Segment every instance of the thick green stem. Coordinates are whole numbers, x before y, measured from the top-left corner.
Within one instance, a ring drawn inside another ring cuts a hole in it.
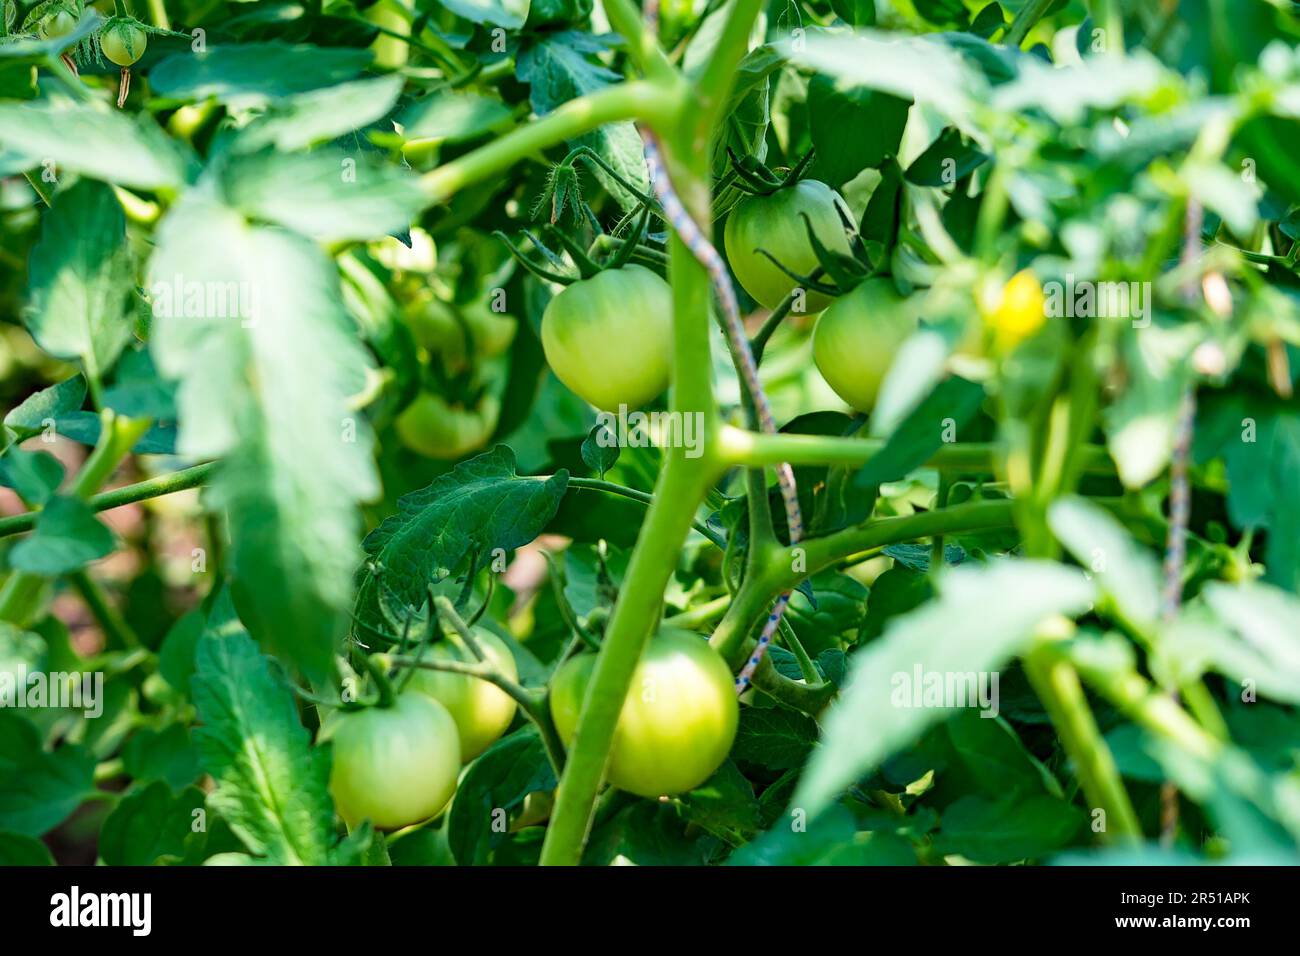
[[[886,440],[782,433],[771,435],[760,434],[724,425],[719,436],[719,452],[725,464],[750,466],[771,465],[786,462],[795,465],[863,465],[885,448]],[[1004,446],[996,443],[944,443],[927,462],[926,466],[950,471],[996,473],[1005,454]],[[1079,451],[1079,466],[1088,473],[1113,474],[1114,468],[1104,449],[1097,446],[1087,446]]]
[[[641,119],[654,123],[667,120],[673,101],[660,87],[647,82],[630,82],[604,88],[587,96],[568,101],[550,113],[428,173],[422,179],[422,187],[432,203],[445,201],[461,189],[501,173],[520,160],[611,122]]]
[[[209,462],[171,473],[159,476],[93,496],[86,501],[94,511],[99,512],[197,487],[210,478],[218,463]],[[21,514],[0,518],[0,538],[33,530],[40,513],[39,509]]]
[[[574,865],[579,864],[613,741],[615,726],[645,644],[659,623],[664,589],[697,506],[720,471],[712,450],[717,436],[708,332],[709,282],[706,273],[688,249],[675,237],[670,246],[674,317],[674,359],[671,407],[683,415],[702,415],[708,453],[691,459],[683,448],[670,448],[657,482],[652,503],[640,531],[586,694],[541,854],[543,865]],[[707,170],[701,168],[703,156],[694,156],[695,174],[707,200]]]
[[[1090,805],[1105,812],[1104,833],[1110,838],[1139,840],[1143,837],[1140,825],[1111,753],[1094,719],[1075,670],[1068,662],[1055,655],[1049,647],[1035,646],[1023,658],[1025,671],[1035,691],[1043,703],[1073,765]]]
[[[966,503],[942,510],[897,517],[881,518],[823,537],[810,539],[795,546],[776,549],[769,557],[760,573],[748,576],[712,636],[711,643],[733,665],[740,663],[745,640],[756,621],[779,593],[797,586],[801,581],[849,556],[869,549],[944,533],[969,532],[1013,525],[1013,503],[1007,499]]]
[[[695,462],[675,456],[665,465],[656,488],[655,496],[636,544],[586,694],[540,859],[544,865],[577,865],[591,820],[591,811],[604,774],[616,724],[645,643],[658,624],[664,589],[689,526],[693,503],[701,499],[709,476]]]

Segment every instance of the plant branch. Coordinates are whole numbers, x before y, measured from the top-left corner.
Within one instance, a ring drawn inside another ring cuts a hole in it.
[[[218,466],[218,462],[209,462],[128,485],[93,496],[86,502],[94,511],[99,512],[197,487],[207,481]],[[0,518],[0,538],[33,530],[40,513],[38,509],[16,515]]]
[[[501,173],[520,160],[611,122],[640,119],[650,122],[662,122],[672,101],[658,86],[642,81],[609,86],[591,94],[568,101],[537,120],[514,130],[424,175],[420,183],[430,202],[444,202],[459,191]]]

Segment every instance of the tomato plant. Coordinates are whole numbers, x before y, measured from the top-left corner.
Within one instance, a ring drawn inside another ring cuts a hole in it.
[[[1275,0],[1167,4],[1051,2],[600,2],[99,2],[0,0],[0,863],[333,865],[1294,863],[1300,856],[1300,512],[1294,493],[1300,466],[1300,16]]]

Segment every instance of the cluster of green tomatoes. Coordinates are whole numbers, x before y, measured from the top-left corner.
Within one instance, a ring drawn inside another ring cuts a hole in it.
[[[382,831],[420,824],[440,814],[453,798],[463,765],[478,756],[506,732],[515,719],[517,704],[503,689],[476,676],[432,669],[416,669],[390,705],[331,711],[322,723],[321,740],[332,742],[333,760],[330,787],[338,811],[351,828],[367,820]],[[700,634],[664,628],[648,643],[617,723],[608,776],[611,786],[650,798],[689,791],[709,778],[729,754],[738,724],[738,706],[728,666]],[[572,656],[558,670],[550,685],[549,711],[559,737],[567,747],[572,741],[583,700],[595,663],[594,653]],[[475,626],[471,635],[495,671],[514,680],[517,666],[507,644],[486,628]],[[427,651],[426,661],[475,662],[474,652],[459,638],[451,634]]]
[[[806,290],[796,276],[814,274],[820,260],[809,234],[830,254],[848,258],[853,254],[840,195],[823,182],[805,178],[769,192],[746,195],[729,211],[724,230],[725,251],[733,274],[749,296],[762,306],[773,310],[802,289],[798,311],[820,313],[813,332],[813,358],[820,373],[844,402],[859,412],[870,413],[895,354],[917,328],[925,312],[926,294],[900,295],[892,278],[869,277],[835,297],[811,284]],[[669,383],[672,360],[671,288],[658,274],[640,265],[629,264],[571,283],[548,304],[542,323],[542,341],[549,365],[563,384],[595,406],[608,411],[642,406],[663,392]],[[978,305],[984,323],[999,346],[1010,346],[1034,333],[1043,321],[1042,291],[1032,273],[1024,272],[997,286]]]

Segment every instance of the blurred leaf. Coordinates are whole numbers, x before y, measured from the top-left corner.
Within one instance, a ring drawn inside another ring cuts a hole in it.
[[[122,750],[122,759],[125,772],[138,782],[162,781],[178,790],[195,781],[200,775],[199,759],[188,728],[182,723],[171,723],[161,730],[145,727],[138,730],[128,739]]]
[[[186,182],[188,161],[179,152],[175,145],[150,118],[130,115],[107,106],[72,105],[64,101],[37,101],[29,103],[0,103],[0,143],[33,158],[29,168],[50,162],[60,177],[70,172],[128,187],[150,190],[178,190]]]
[[[1056,500],[1049,509],[1048,520],[1053,532],[1082,566],[1093,575],[1103,595],[1109,598],[1123,619],[1145,633],[1151,634],[1159,621],[1159,599],[1162,585],[1154,558],[1137,544],[1114,517],[1098,505],[1077,495]]]
[[[57,196],[49,213],[43,218],[41,239],[32,250],[29,265],[29,308],[25,322],[34,339],[45,351],[59,358],[80,360],[92,382],[103,378],[134,333],[133,297],[134,273],[126,245],[125,214],[111,187],[91,180],[81,180]]]
[[[17,448],[10,448],[0,459],[0,486],[11,488],[28,504],[36,506],[45,504],[58,488],[64,477],[64,467],[52,454],[42,451],[30,452]]]
[[[204,792],[196,787],[188,787],[175,795],[164,781],[156,781],[146,787],[132,791],[120,800],[105,820],[99,837],[98,852],[104,864],[110,866],[147,866],[159,863],[198,862],[189,858],[197,845],[201,847],[207,837],[203,830],[195,830],[196,811],[204,807]]]
[[[1024,560],[1002,560],[984,567],[965,565],[946,571],[938,599],[907,615],[892,620],[882,637],[854,654],[847,688],[825,718],[822,746],[813,754],[795,797],[795,804],[815,816],[839,791],[917,737],[930,724],[952,713],[951,707],[913,707],[908,699],[899,704],[898,674],[909,678],[918,666],[923,674],[976,674],[994,669],[1028,642],[1041,621],[1052,614],[1075,614],[1087,608],[1093,597],[1091,585],[1077,572],[1054,564]]]
[[[86,397],[86,381],[81,375],[76,375],[39,391],[30,396],[5,416],[4,425],[13,432],[15,441],[21,441],[41,433],[47,426],[48,422],[80,409]]]
[[[49,501],[38,515],[33,533],[15,545],[10,553],[9,560],[12,567],[45,577],[55,577],[78,569],[111,553],[117,542],[112,531],[96,517],[95,512],[81,500],[57,495]]]
[[[55,866],[55,861],[48,848],[41,841],[30,836],[7,832],[0,832],[0,867]]]
[[[490,133],[499,133],[509,125],[512,115],[510,108],[499,98],[466,91],[440,88],[413,102],[402,111],[397,121],[402,128],[406,140],[434,139],[451,143],[465,142]]]
[[[316,680],[332,668],[334,648],[346,625],[359,522],[355,501],[374,497],[377,488],[366,421],[348,408],[348,396],[359,390],[367,357],[341,304],[335,264],[311,241],[283,230],[249,225],[233,210],[193,194],[171,209],[160,226],[150,271],[155,280],[155,316],[150,345],[160,373],[179,381],[180,453],[197,458],[225,458],[210,488],[210,508],[228,510],[232,531],[231,568],[241,616],[252,633]],[[199,288],[205,299],[198,317],[179,307],[187,287]]]
[[[38,837],[52,829],[73,813],[93,787],[94,755],[76,744],[65,743],[50,753],[43,749],[37,729],[23,717],[9,709],[0,709],[0,831],[8,831],[23,836]]]
[[[406,230],[425,202],[415,177],[398,166],[332,149],[324,149],[304,154],[286,154],[269,150],[233,159],[223,167],[222,186],[230,204],[251,219],[258,219],[282,225],[326,243],[379,238]]]
[[[329,141],[376,122],[388,114],[396,104],[403,86],[403,78],[400,73],[343,83],[290,96],[274,104],[264,113],[239,131],[236,148],[242,151],[254,151],[269,145],[286,152]]]
[[[149,75],[150,85],[155,95],[198,101],[210,98],[241,107],[262,105],[354,79],[371,63],[372,55],[369,50],[343,47],[325,47],[267,42],[236,45],[211,46],[204,52],[186,51],[167,58],[152,67]]]

